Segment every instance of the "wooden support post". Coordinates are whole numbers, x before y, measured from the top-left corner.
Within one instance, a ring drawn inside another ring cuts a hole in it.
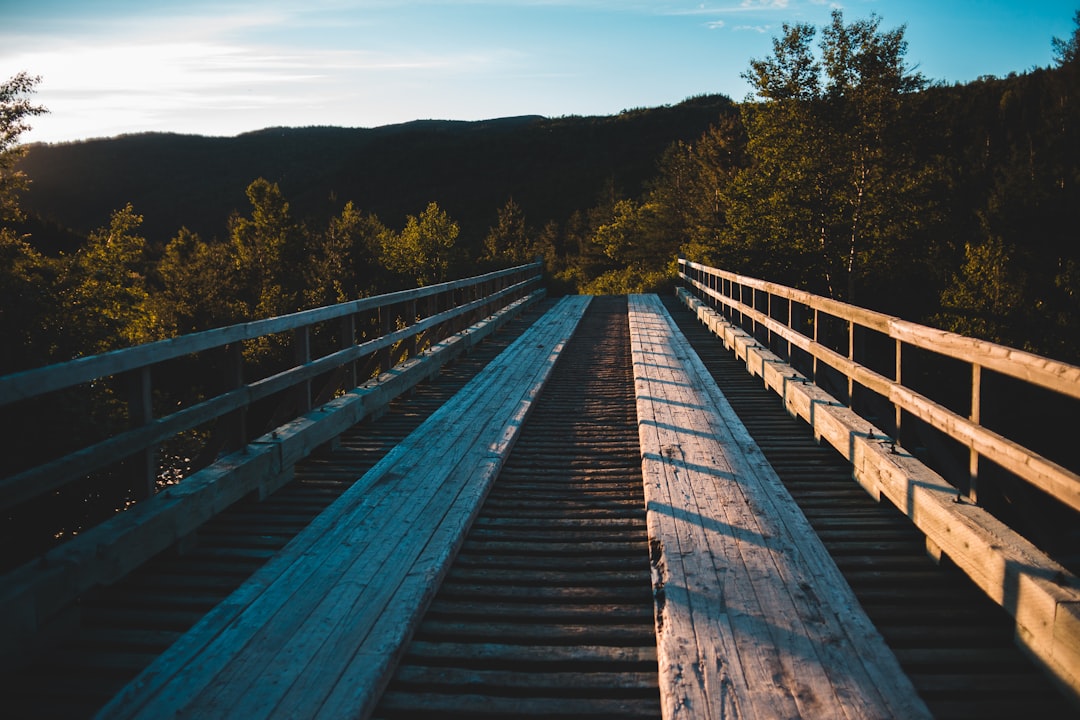
[[[898,339],[895,346],[895,371],[894,380],[898,385],[902,385],[902,353],[903,345],[902,341]],[[903,415],[902,406],[898,403],[894,403],[895,415],[895,431],[894,438],[897,444],[901,444],[902,413]]]
[[[411,299],[406,303],[405,318],[407,325],[414,326],[417,321],[417,304],[415,299]],[[408,358],[414,358],[418,353],[418,336],[414,332],[409,338],[406,345]]]
[[[392,313],[391,307],[383,305],[379,309],[379,316],[381,336],[385,336],[393,332]],[[380,350],[378,357],[378,373],[385,373],[391,368],[391,348],[387,347]]]
[[[145,366],[128,374],[128,406],[129,418],[133,427],[145,425],[153,421],[151,366]],[[144,499],[154,496],[157,470],[156,463],[156,447],[148,447],[137,452],[128,459],[133,490],[137,499]]]
[[[972,391],[970,420],[976,424],[980,424],[981,406],[981,366],[976,363],[972,363]],[[975,448],[971,446],[969,460],[969,486],[968,495],[971,502],[978,504],[977,491],[979,468],[979,454]]]
[[[813,314],[813,340],[815,344],[819,343],[820,314],[818,309],[814,307]],[[818,381],[818,357],[814,353],[812,361],[812,380],[816,385]]]
[[[350,315],[341,318],[339,327],[340,345],[340,349],[344,349],[356,345],[356,324],[354,315]],[[348,388],[351,389],[359,386],[359,375],[356,361],[352,361],[347,365],[345,373],[345,383]]]
[[[295,329],[294,334],[293,358],[296,365],[303,365],[311,362],[310,337],[310,330],[308,326]],[[296,389],[297,405],[298,414],[302,414],[311,410],[311,383],[310,379],[300,383]]]
[[[855,355],[854,347],[855,331],[855,324],[853,320],[848,320],[848,359],[854,363]],[[854,408],[854,381],[851,375],[847,373],[847,404],[849,408]]]
[[[222,418],[225,428],[226,448],[233,451],[238,450],[246,446],[248,440],[247,425],[247,408],[243,407]],[[235,342],[227,345],[224,349],[226,355],[224,383],[227,391],[242,387],[244,383],[243,343]]]

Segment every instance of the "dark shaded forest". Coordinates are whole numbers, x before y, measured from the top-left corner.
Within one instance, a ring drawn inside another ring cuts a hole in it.
[[[0,257],[0,374],[220,325],[462,276],[542,256],[555,292],[616,293],[665,289],[673,283],[676,254],[1072,362],[1080,361],[1080,73],[1077,38],[1046,38],[1055,51],[1055,66],[951,87],[932,83],[909,66],[902,29],[883,30],[878,17],[848,23],[838,10],[827,27],[786,26],[768,58],[750,60],[745,74],[757,96],[737,104],[722,96],[701,96],[671,107],[631,110],[612,117],[512,118],[482,122],[424,121],[368,130],[335,128],[269,129],[232,138],[147,134],[56,145],[17,146],[9,132],[0,150],[6,181]],[[23,103],[15,125],[32,117],[33,77],[5,85],[4,103]]]

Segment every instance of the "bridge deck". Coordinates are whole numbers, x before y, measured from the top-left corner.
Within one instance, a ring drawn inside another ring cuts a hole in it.
[[[744,716],[919,717],[927,711],[814,535],[654,295],[631,298],[630,321],[657,616],[660,688],[665,717],[698,717],[736,712]],[[392,452],[269,564],[181,639],[105,708],[104,716],[153,717],[177,713],[264,716],[363,716],[370,713],[511,446],[530,406],[589,301],[577,297],[560,303],[448,404]]]

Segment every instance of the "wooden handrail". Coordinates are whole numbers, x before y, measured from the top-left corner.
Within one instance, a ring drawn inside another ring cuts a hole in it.
[[[483,311],[489,313],[518,299],[541,280],[542,263],[536,262],[483,275],[200,332],[0,377],[0,407],[121,374],[138,373],[142,380],[139,416],[132,412],[133,427],[97,443],[0,479],[0,509],[9,508],[54,490],[129,456],[151,453],[167,439],[245,409],[258,400],[295,388],[306,395],[309,401],[300,403],[302,412],[310,402],[310,383],[315,377],[348,366],[365,357],[382,352],[380,370],[387,371],[390,347],[406,341],[413,350],[412,341],[445,324],[462,321],[472,313]],[[147,411],[152,369],[171,360],[233,346],[240,342],[292,331],[304,342],[313,326],[334,321],[349,329],[345,346],[320,357],[311,358],[309,342],[288,368],[269,376],[244,383],[242,378],[232,387],[198,403],[157,418]],[[353,335],[356,314],[383,309],[385,333],[361,343]],[[429,298],[428,308],[440,307],[439,298],[448,309],[417,319],[414,301]],[[142,489],[143,495],[153,495],[157,469],[156,463],[148,463]],[[396,307],[407,310],[395,320],[404,326],[387,325]]]
[[[1075,510],[1080,510],[1080,475],[980,424],[981,370],[986,369],[1074,399],[1080,399],[1080,367],[1005,346],[944,331],[774,283],[710,267],[679,258],[680,277],[699,297],[712,299],[730,313],[739,314],[845,376],[850,382],[867,388],[892,404],[899,419],[901,410],[943,432],[969,450],[971,479],[969,499],[977,501],[975,489],[980,457],[988,459]],[[971,365],[972,379],[971,415],[967,418],[905,385],[898,369],[904,346],[913,347]],[[855,361],[850,342],[856,327],[872,330],[896,342],[897,375],[891,379]],[[821,313],[848,323],[849,345],[847,357],[793,327],[791,303],[813,310],[816,319]],[[760,310],[757,301],[743,302],[743,288],[764,294],[766,307],[771,308],[776,297],[788,304],[787,321],[775,319],[772,312]]]

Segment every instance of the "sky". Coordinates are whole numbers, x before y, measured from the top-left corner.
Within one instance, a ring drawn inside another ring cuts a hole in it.
[[[612,115],[628,109],[675,104],[695,95],[718,93],[743,101],[752,91],[742,76],[752,58],[768,58],[785,22],[826,26],[833,8],[841,9],[847,22],[879,15],[883,31],[906,25],[907,61],[930,80],[952,84],[1052,65],[1052,37],[1071,38],[1078,0],[634,0],[113,0],[0,0],[0,83],[22,71],[42,77],[33,99],[50,113],[31,120],[32,129],[21,137],[22,142],[61,142],[150,131],[225,136],[276,126],[373,127],[419,119],[473,120],[524,115]]]

